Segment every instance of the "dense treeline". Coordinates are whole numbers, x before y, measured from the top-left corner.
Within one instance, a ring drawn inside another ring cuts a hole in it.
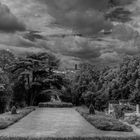
[[[89,107],[92,103],[96,109],[103,111],[108,105],[109,101],[113,100],[116,101],[123,99],[126,99],[133,103],[140,103],[140,57],[136,56],[129,56],[125,57],[121,63],[114,67],[109,67],[99,68],[90,64],[86,63],[81,63],[78,70],[64,74],[64,73],[59,72],[59,61],[54,55],[47,53],[43,53],[29,54],[22,58],[16,57],[9,51],[1,50],[0,63],[0,106],[0,113],[2,113],[10,108],[14,105],[20,106],[20,107],[36,105],[40,102],[44,102],[49,101],[52,95],[58,94],[62,101],[71,102],[75,105],[85,104]]]
[[[98,70],[96,67],[89,64],[82,64],[78,73],[77,71],[73,84],[73,89],[77,99],[76,104],[85,103],[88,105],[91,103],[95,106],[96,109],[100,110],[104,110],[107,106],[109,101],[112,100],[116,101],[125,99],[133,103],[139,103],[140,101],[140,57],[136,56],[132,57],[128,56],[130,57],[125,57],[121,63],[117,66],[113,67],[106,67],[102,69]]]

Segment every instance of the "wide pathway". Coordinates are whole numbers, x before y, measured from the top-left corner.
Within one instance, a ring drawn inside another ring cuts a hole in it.
[[[4,130],[0,130],[0,136],[7,136],[26,137],[84,137],[103,136],[129,136],[130,133],[107,132],[105,132],[98,130],[95,128],[90,124],[77,112],[76,112],[74,108],[38,108],[37,110],[31,113],[27,116],[8,128]]]

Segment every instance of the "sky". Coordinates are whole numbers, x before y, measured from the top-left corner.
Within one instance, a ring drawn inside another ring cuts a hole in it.
[[[113,4],[109,4],[111,0],[45,0],[0,0],[0,49],[4,49],[9,50],[18,55],[24,55],[25,53],[36,52],[44,52],[44,51],[52,53],[61,60],[61,68],[70,68],[75,66],[73,65],[84,61],[89,62],[95,64],[112,64],[120,62],[125,55],[140,55],[140,34],[139,36],[140,28],[140,0],[112,0]]]

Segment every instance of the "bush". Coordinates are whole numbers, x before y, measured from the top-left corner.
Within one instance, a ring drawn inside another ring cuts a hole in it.
[[[62,107],[60,108],[69,107],[73,107],[72,103],[58,102],[53,102],[55,103],[51,102],[47,102],[49,103],[39,103],[39,105],[37,106],[42,107]]]
[[[92,124],[97,128],[101,130],[108,131],[118,131],[131,132],[133,131],[131,127],[127,125],[126,125],[119,121],[115,119],[109,117],[97,115],[91,117],[89,116],[86,117],[88,121]]]
[[[134,125],[138,127],[139,129],[140,127],[140,117],[134,114],[134,115],[129,116],[125,117],[124,121],[132,125]]]
[[[88,109],[86,108],[80,107],[76,109],[78,110],[77,111],[89,122],[95,127],[98,129],[106,131],[120,131],[127,132],[131,132],[134,130],[131,127],[125,124],[124,124],[116,119],[114,119],[108,116],[103,113],[96,113],[96,115],[92,115],[92,116],[88,113]]]
[[[15,106],[13,106],[11,110],[11,114],[14,114],[12,115],[17,114],[17,110]]]
[[[114,105],[114,110],[116,119],[124,118],[124,107],[120,105],[116,105],[118,104]]]

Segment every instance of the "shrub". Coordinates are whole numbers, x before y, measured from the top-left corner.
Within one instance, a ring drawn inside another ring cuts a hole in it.
[[[119,121],[115,119],[109,117],[97,115],[91,117],[87,116],[87,120],[97,128],[101,130],[110,131],[118,131],[131,132],[133,131],[131,127],[127,125],[126,125]]]
[[[11,114],[17,114],[17,110],[15,106],[13,106],[11,110]]]
[[[135,111],[136,107],[133,105],[121,105],[124,112],[126,113],[130,113]]]
[[[53,102],[55,103],[51,102],[47,102],[49,103],[39,103],[39,105],[37,106],[42,107],[62,107],[60,108],[69,107],[73,107],[72,103],[58,102]]]
[[[82,107],[80,107],[76,109],[83,117],[95,127],[98,129],[106,131],[120,131],[127,132],[131,132],[134,130],[131,127],[121,122],[116,119],[114,119],[108,116],[103,113],[101,113],[97,112],[96,115],[91,115],[88,113],[88,109],[84,107],[84,108]]]
[[[95,114],[95,110],[93,104],[91,104],[89,108],[89,114]]]
[[[134,115],[129,116],[125,117],[124,121],[132,125],[134,125],[138,127],[140,127],[140,117],[134,114]]]
[[[114,105],[114,110],[116,119],[124,118],[124,115],[123,106],[119,105]]]

